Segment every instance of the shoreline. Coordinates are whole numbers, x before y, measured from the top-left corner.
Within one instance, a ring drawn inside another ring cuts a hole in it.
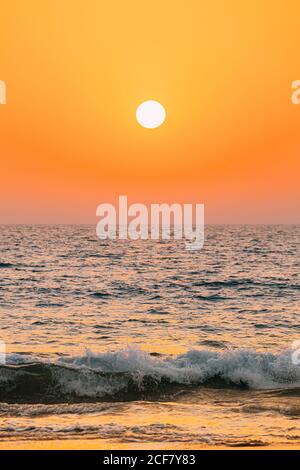
[[[139,443],[134,443],[134,447],[128,443],[113,442],[100,439],[66,439],[62,440],[14,440],[0,441],[0,450],[87,450],[110,451],[122,450],[127,451],[137,451],[141,450],[158,451],[165,451],[173,450],[182,451],[186,450],[190,452],[194,450],[230,450],[300,450],[300,444],[290,444],[286,445],[278,444],[272,444],[268,446],[226,446],[203,444],[193,444],[182,446],[172,442],[171,444],[165,443],[160,445],[156,442]]]

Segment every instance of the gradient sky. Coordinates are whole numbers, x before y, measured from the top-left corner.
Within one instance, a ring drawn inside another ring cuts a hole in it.
[[[0,29],[0,78],[7,84],[7,105],[0,107],[0,156],[1,160],[0,223],[96,223],[96,206],[103,202],[115,202],[119,194],[129,195],[129,202],[151,203],[164,202],[205,203],[206,222],[216,223],[299,223],[300,191],[300,107],[291,103],[291,82],[300,78],[299,46],[300,42],[300,1],[252,0],[201,1],[157,0],[150,1],[132,0],[50,0],[1,0]],[[167,109],[167,122],[156,130],[143,129],[135,120],[135,108],[148,98],[160,101]]]

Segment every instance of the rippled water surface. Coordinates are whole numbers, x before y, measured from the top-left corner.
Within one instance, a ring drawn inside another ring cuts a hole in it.
[[[0,367],[0,440],[99,439],[115,447],[127,442],[129,448],[153,443],[154,448],[163,442],[183,447],[203,445],[252,446],[292,443],[300,445],[300,367],[291,362],[291,344],[300,338],[300,303],[299,254],[300,226],[211,226],[206,228],[205,248],[200,252],[188,252],[181,241],[99,241],[92,226],[1,226],[0,231],[0,337],[7,345],[7,364]]]

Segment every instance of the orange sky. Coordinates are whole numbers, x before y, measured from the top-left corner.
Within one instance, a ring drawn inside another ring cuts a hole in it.
[[[1,0],[0,29],[0,78],[7,84],[7,105],[0,107],[0,156],[1,160],[0,223],[96,223],[95,213],[97,205],[103,202],[115,202],[118,194],[127,194],[130,202],[197,202],[205,204],[207,223],[299,223],[300,191],[299,177],[300,169],[300,107],[291,103],[291,82],[300,78],[299,46],[300,42],[300,1],[240,0],[212,1],[144,0],[50,0]],[[152,130],[141,128],[135,120],[135,107],[148,98],[160,101],[167,109],[167,121],[162,127]]]

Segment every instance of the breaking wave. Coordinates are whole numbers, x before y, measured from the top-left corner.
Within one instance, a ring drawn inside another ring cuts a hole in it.
[[[0,401],[11,403],[55,403],[116,400],[123,401],[161,397],[166,394],[193,389],[197,387],[228,388],[240,388],[260,390],[291,390],[300,396],[300,366],[293,365],[291,358],[291,351],[285,351],[280,354],[259,353],[251,350],[235,350],[222,353],[202,350],[192,350],[182,355],[158,357],[142,351],[130,349],[111,353],[95,354],[89,351],[81,357],[62,358],[55,362],[48,362],[14,355],[9,357],[6,365],[0,366]]]

